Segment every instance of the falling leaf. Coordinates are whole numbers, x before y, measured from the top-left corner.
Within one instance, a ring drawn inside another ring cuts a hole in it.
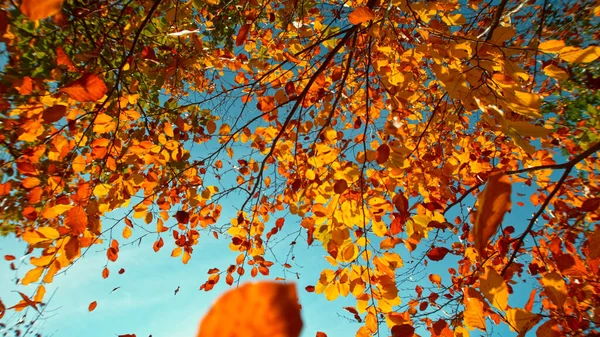
[[[211,337],[215,336],[230,337],[239,336],[241,332],[248,331],[257,337],[277,336],[282,337],[298,337],[302,328],[302,323],[300,315],[300,306],[298,302],[295,285],[264,281],[266,282],[248,283],[227,292],[218,299],[201,322],[198,337]],[[235,316],[235,324],[223,324],[230,321]]]
[[[502,173],[497,171],[490,174],[484,191],[479,194],[478,199],[478,208],[475,217],[473,232],[475,240],[475,249],[481,253],[485,248],[489,240],[496,232],[503,219],[504,215],[511,208],[511,200],[510,202],[512,187],[510,178]]]
[[[375,16],[374,12],[369,8],[365,6],[364,6],[354,9],[354,10],[348,17],[349,22],[354,25],[357,25],[367,21],[372,20]]]
[[[58,13],[62,7],[63,0],[23,0],[21,3],[20,9],[22,13],[32,20],[41,20]]]
[[[238,47],[244,44],[247,39],[249,30],[250,30],[251,26],[251,24],[245,24],[241,26],[237,36],[236,39],[236,46]]]
[[[91,302],[88,306],[88,311],[91,312],[97,307],[97,303],[98,302],[95,301]]]
[[[96,74],[90,73],[86,73],[77,80],[59,90],[65,93],[71,98],[80,102],[95,102],[102,98],[107,93],[107,88],[103,80],[99,78]]]

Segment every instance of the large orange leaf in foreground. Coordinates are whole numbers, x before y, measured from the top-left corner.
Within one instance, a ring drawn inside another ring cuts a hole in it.
[[[107,88],[103,80],[95,74],[87,73],[80,78],[59,90],[66,93],[71,98],[80,102],[94,102],[102,98],[107,93]]]
[[[44,19],[57,13],[61,10],[62,6],[63,0],[22,0],[20,8],[21,12],[27,16],[32,20],[39,20]]]
[[[198,337],[299,337],[302,327],[302,323],[295,285],[272,282],[260,282],[256,283],[248,283],[240,287],[227,292],[218,299],[201,322]]]

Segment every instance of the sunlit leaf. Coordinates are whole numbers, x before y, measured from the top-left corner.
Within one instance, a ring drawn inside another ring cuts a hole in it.
[[[96,74],[87,73],[80,77],[79,79],[60,89],[60,91],[65,93],[75,100],[81,102],[95,102],[102,98],[108,90],[103,80],[99,78]]]
[[[367,21],[371,20],[376,17],[375,16],[374,12],[369,8],[365,6],[364,6],[356,8],[352,12],[348,17],[349,22],[354,25],[357,25]]]
[[[300,308],[297,298],[295,285],[270,282],[246,283],[238,288],[229,291],[222,295],[214,304],[201,322],[197,337],[230,336],[237,336],[244,331],[252,331],[255,336],[264,336],[299,337],[302,326],[300,314]],[[230,321],[235,316],[235,324],[223,324]]]
[[[483,252],[489,240],[496,232],[503,219],[504,215],[511,208],[511,198],[512,184],[509,177],[500,172],[494,172],[489,175],[486,187],[478,196],[478,207],[473,228],[475,243],[474,247],[478,252]]]
[[[57,13],[61,10],[62,6],[63,0],[22,0],[20,8],[21,12],[26,15],[29,19],[34,20],[39,20],[44,19]]]

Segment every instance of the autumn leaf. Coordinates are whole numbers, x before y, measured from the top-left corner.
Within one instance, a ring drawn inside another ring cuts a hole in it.
[[[66,114],[67,109],[66,106],[62,105],[52,105],[54,106],[48,108],[43,111],[42,116],[44,123],[48,123],[48,124],[56,122],[62,119]]]
[[[504,280],[493,268],[489,267],[485,268],[485,273],[480,276],[480,290],[491,304],[501,310],[506,310],[508,303],[509,292],[508,287]]]
[[[501,172],[494,172],[489,175],[487,184],[483,192],[478,195],[478,208],[475,217],[473,228],[473,233],[475,240],[475,249],[481,253],[484,251],[490,238],[496,233],[497,229],[501,223],[506,212],[510,210],[511,204],[511,198],[512,184],[509,178]]]
[[[21,3],[20,9],[22,13],[32,20],[39,20],[44,19],[57,13],[61,10],[62,6],[63,0],[23,0]]]
[[[65,219],[65,225],[71,228],[71,233],[74,235],[78,235],[83,234],[87,227],[88,221],[88,216],[85,210],[82,206],[76,206],[67,211]]]
[[[27,273],[21,280],[21,284],[26,285],[30,284],[31,283],[37,282],[41,276],[45,268],[41,267],[37,267],[33,269],[27,272]]]
[[[400,325],[396,325],[391,328],[392,337],[411,337],[415,334],[415,329],[412,325],[408,324],[402,324]]]
[[[348,17],[349,22],[354,25],[357,25],[367,21],[372,20],[375,16],[374,12],[369,8],[365,6],[364,6],[354,9],[353,11]]]
[[[451,251],[444,247],[434,247],[436,248],[432,248],[427,254],[427,257],[433,261],[438,261],[443,260],[446,255]]]
[[[486,325],[485,318],[483,310],[483,304],[480,300],[475,297],[471,297],[467,299],[467,302],[463,316],[464,316],[464,324],[471,330],[477,328],[483,331],[486,331]]]
[[[87,73],[80,77],[79,79],[60,89],[60,91],[66,93],[71,98],[80,102],[95,102],[102,98],[107,93],[107,88],[103,80],[99,78],[96,74],[91,73]]]
[[[95,301],[91,302],[88,306],[88,311],[91,312],[95,310],[97,306],[97,302]]]
[[[509,323],[512,329],[519,333],[519,336],[525,336],[526,333],[537,324],[542,317],[529,311],[521,309],[517,309],[511,308],[506,311],[506,316]]]
[[[0,299],[0,319],[2,319],[5,314],[6,310],[6,308],[3,302]]]
[[[562,277],[555,272],[545,274],[542,278],[542,284],[543,284],[546,296],[550,299],[550,301],[561,309],[567,298],[566,284]]]
[[[201,322],[198,337],[220,336],[227,337],[239,336],[240,331],[252,331],[257,336],[266,336],[299,337],[302,326],[300,314],[300,308],[297,298],[295,285],[272,282],[246,283],[238,288],[228,291],[217,300]],[[235,316],[235,324],[222,324],[230,319]]]
[[[241,26],[238,32],[235,43],[237,47],[238,47],[244,44],[247,39],[249,30],[250,30],[251,26],[251,24],[245,24]]]

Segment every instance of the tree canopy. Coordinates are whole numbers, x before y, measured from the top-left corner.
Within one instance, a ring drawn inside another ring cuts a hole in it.
[[[367,0],[326,1],[206,0],[3,0],[0,21],[2,71],[0,84],[0,231],[28,244],[29,263],[23,267],[19,283],[25,286],[20,303],[0,303],[0,319],[7,310],[35,310],[46,301],[45,286],[93,247],[105,249],[107,261],[117,261],[121,246],[138,240],[158,251],[174,245],[171,255],[188,263],[197,244],[212,235],[240,255],[228,265],[215,265],[200,289],[208,292],[220,281],[232,286],[278,267],[295,269],[289,260],[269,255],[270,243],[279,242],[323,251],[331,267],[316,275],[301,275],[315,284],[300,291],[313,291],[333,300],[341,296],[355,298],[356,305],[344,308],[360,325],[357,336],[430,334],[434,336],[464,336],[502,324],[521,335],[534,330],[537,336],[592,335],[600,333],[600,140],[599,7],[595,1]],[[517,208],[531,210],[531,216],[517,223],[503,223],[504,216]],[[525,305],[516,305],[514,288],[526,286],[530,298]],[[236,217],[222,218],[223,203],[235,200]],[[103,216],[121,208],[123,216],[106,227]],[[427,266],[443,260],[448,271],[432,274]],[[422,278],[410,290],[403,286],[413,274]],[[411,255],[416,262],[405,266],[403,257]],[[110,262],[101,277],[110,277]]]

